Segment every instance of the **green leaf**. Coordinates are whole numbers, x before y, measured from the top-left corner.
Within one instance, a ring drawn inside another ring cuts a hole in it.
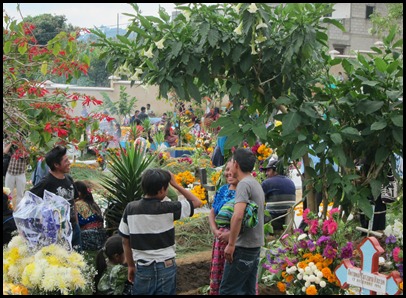
[[[174,42],[172,45],[171,51],[171,55],[174,57],[178,56],[179,53],[182,47],[182,42]]]
[[[297,112],[290,112],[286,114],[285,114],[282,121],[283,125],[282,126],[283,130],[283,134],[286,135],[292,132],[300,125],[301,121],[301,117],[299,113]]]
[[[374,122],[371,126],[371,130],[380,130],[384,129],[387,125],[386,121],[384,120],[379,120],[381,121]]]
[[[372,206],[370,202],[367,197],[360,196],[358,199],[357,203],[359,208],[369,219],[372,218],[373,214]]]
[[[371,179],[370,181],[371,191],[374,198],[376,199],[381,193],[382,182],[377,180]]]
[[[6,41],[3,47],[3,50],[5,54],[8,54],[10,52],[12,43],[11,41],[7,41],[7,43]]]
[[[399,127],[403,128],[403,115],[394,115],[396,116],[391,116],[391,120],[394,125]]]
[[[19,44],[18,48],[18,52],[22,55],[26,52],[28,48],[27,48],[28,46],[26,42],[25,42],[21,44]]]
[[[381,109],[381,107],[385,104],[381,101],[374,101],[366,100],[359,103],[355,110],[356,110],[357,113],[363,113],[366,115],[373,113]]]
[[[373,87],[379,84],[379,82],[377,81],[363,81],[362,84],[365,85],[371,86]]]
[[[355,128],[351,127],[347,127],[341,130],[341,132],[345,134],[354,135],[360,136],[358,135],[360,135],[359,131]]]
[[[403,129],[393,129],[392,132],[392,134],[395,140],[402,146],[403,146]]]
[[[251,68],[252,64],[252,57],[251,55],[247,55],[241,60],[239,65],[242,72],[245,73]]]
[[[379,164],[384,161],[388,157],[390,153],[389,150],[384,147],[381,147],[377,149],[375,155],[375,160],[376,164]]]
[[[209,30],[208,41],[211,47],[215,48],[217,45],[219,38],[219,34],[217,30],[211,29]]]
[[[296,144],[295,143],[292,154],[292,158],[293,160],[297,159],[301,159],[308,151],[308,146],[307,144],[303,142],[300,142]]]
[[[390,44],[393,40],[396,35],[396,27],[394,26],[392,26],[388,35],[385,39],[384,37],[384,44]]]
[[[323,21],[325,23],[333,24],[334,25],[338,28],[344,32],[346,32],[345,27],[337,20],[328,18],[324,18]]]
[[[393,61],[388,65],[388,66],[386,70],[389,74],[391,74],[397,69],[399,65],[399,61],[397,60]]]
[[[231,135],[229,135],[228,134],[227,139],[224,146],[224,149],[230,149],[234,146],[238,146],[244,139],[244,135],[235,133]]]
[[[398,40],[396,43],[394,43],[392,47],[395,48],[404,46],[403,45],[403,39]]]
[[[265,126],[266,125],[261,125],[257,126],[253,126],[253,128],[252,129],[256,136],[260,138],[261,140],[265,140],[267,137],[267,130]]]
[[[387,68],[387,66],[386,62],[382,59],[378,57],[374,59],[376,68],[380,71],[383,72],[385,72]]]
[[[46,75],[47,74],[47,70],[48,66],[46,61],[44,61],[41,66],[41,69],[40,70],[43,75]]]
[[[332,133],[331,136],[330,135],[332,141],[337,145],[341,144],[342,142],[342,138],[340,134],[338,133]]]

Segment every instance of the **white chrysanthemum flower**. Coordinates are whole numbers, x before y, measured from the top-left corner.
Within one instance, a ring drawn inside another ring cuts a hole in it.
[[[158,49],[162,49],[164,48],[164,44],[163,44],[165,40],[163,37],[162,39],[157,42],[155,42],[155,46],[156,45]]]
[[[144,52],[144,56],[146,56],[148,58],[152,58],[154,56],[152,52],[152,45],[151,45],[147,52]]]
[[[312,271],[310,267],[308,266],[306,266],[305,269],[305,273],[310,275],[311,273],[312,275]]]
[[[305,283],[305,287],[308,288],[311,284],[311,283],[308,279]]]
[[[298,241],[305,239],[307,236],[308,235],[304,233],[298,236]]]
[[[323,273],[320,271],[319,270],[316,274],[316,275],[318,278],[322,278],[323,277]]]
[[[305,274],[303,274],[303,280],[307,281],[309,279],[309,275]]]
[[[302,268],[298,268],[298,272],[302,274],[304,273],[304,269]]]
[[[302,292],[306,292],[306,288],[307,289],[304,285],[302,288]]]
[[[251,13],[256,13],[258,9],[255,3],[251,3],[248,8],[248,11]]]
[[[313,281],[317,284],[320,284],[321,280],[321,278],[317,277],[315,277],[315,281]]]
[[[299,273],[297,275],[297,279],[300,280],[304,279],[303,278],[303,274]]]
[[[321,288],[327,287],[326,286],[326,281],[323,280],[319,282],[321,283],[319,284]]]
[[[315,282],[316,278],[313,274],[311,275],[309,275],[308,281],[313,282]]]
[[[235,28],[233,32],[237,34],[238,35],[242,35],[243,23],[242,21],[236,29]]]

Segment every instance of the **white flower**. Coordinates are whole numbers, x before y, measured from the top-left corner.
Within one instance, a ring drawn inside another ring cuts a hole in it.
[[[154,56],[152,52],[152,45],[151,45],[147,52],[144,52],[144,56],[146,56],[148,58],[152,58]]]
[[[237,34],[238,35],[242,35],[243,22],[242,21],[239,25],[233,32]]]
[[[305,287],[308,288],[311,284],[311,283],[308,279],[305,283]]]
[[[256,13],[258,9],[255,3],[251,3],[248,8],[248,11],[251,13]]]
[[[187,10],[183,10],[183,12],[182,12],[186,19],[186,22],[189,22],[190,21],[191,11]]]
[[[304,233],[298,236],[298,241],[305,239],[307,236],[308,235]]]
[[[299,280],[302,280],[303,278],[303,274],[299,273],[297,276],[298,281]]]
[[[11,192],[10,188],[4,187],[3,188],[3,193],[7,195],[9,195]]]
[[[385,259],[383,257],[379,257],[379,265],[381,265],[385,264]]]
[[[321,288],[327,287],[326,286],[326,281],[323,280],[319,282],[321,283],[319,284]]]
[[[252,44],[251,47],[251,51],[252,49],[251,54],[254,55],[258,54],[255,48],[255,44]]]
[[[261,28],[268,28],[268,25],[262,21],[262,18],[259,23],[256,27],[256,31],[257,30]]]
[[[165,39],[163,38],[157,42],[155,42],[155,46],[156,45],[158,49],[163,49],[164,47],[163,42],[164,44]]]
[[[306,292],[306,288],[307,289],[304,285],[302,288],[302,292]]]
[[[139,68],[137,68],[135,72],[130,78],[130,80],[138,81],[140,78],[140,76],[143,72],[143,70]]]
[[[321,280],[319,277],[315,277],[315,281],[313,281],[317,284],[320,284]]]
[[[316,280],[316,277],[314,275],[310,275],[308,279],[308,281],[313,282],[317,281]]]
[[[256,38],[255,42],[257,43],[261,43],[267,40],[267,38],[261,34]]]
[[[235,12],[238,14],[239,14],[239,11],[242,5],[242,3],[241,3],[237,4],[237,5],[233,7]]]

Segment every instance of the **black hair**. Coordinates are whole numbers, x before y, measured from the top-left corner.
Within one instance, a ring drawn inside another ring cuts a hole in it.
[[[92,210],[100,216],[102,217],[102,212],[100,208],[94,200],[92,193],[90,191],[88,186],[85,182],[81,181],[75,181],[74,184],[78,191],[79,192],[84,196],[80,198],[86,203],[87,203],[91,210]]]
[[[251,150],[244,148],[239,148],[234,151],[233,156],[233,160],[237,162],[242,172],[246,173],[247,172],[251,172],[254,168],[256,160],[256,158],[254,154]]]
[[[120,255],[124,253],[122,241],[122,237],[118,234],[114,234],[107,239],[103,248],[99,250],[95,258],[97,274],[95,277],[95,287],[97,292],[97,287],[100,280],[103,274],[107,267],[106,258],[111,259],[116,255]]]
[[[60,164],[63,158],[66,154],[67,152],[67,148],[59,145],[52,149],[46,154],[45,159],[46,163],[51,170],[54,171],[55,169],[55,164]]]
[[[169,185],[169,183],[171,179],[171,175],[169,171],[162,169],[157,168],[155,169],[147,169],[142,175],[141,182],[141,186],[143,191],[145,195],[149,195],[153,196],[157,194],[162,188],[167,189]]]
[[[144,107],[141,107],[141,111],[144,112],[145,112],[146,108],[147,107],[142,106]]]

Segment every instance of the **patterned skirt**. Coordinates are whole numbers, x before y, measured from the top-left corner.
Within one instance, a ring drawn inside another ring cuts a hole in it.
[[[215,236],[212,248],[212,258],[210,272],[210,284],[209,295],[219,295],[219,290],[224,270],[225,261],[224,252],[227,243],[220,242],[220,240]],[[260,294],[259,293],[258,282],[256,285],[256,295]],[[219,231],[229,231],[229,229],[225,228],[220,228]]]

